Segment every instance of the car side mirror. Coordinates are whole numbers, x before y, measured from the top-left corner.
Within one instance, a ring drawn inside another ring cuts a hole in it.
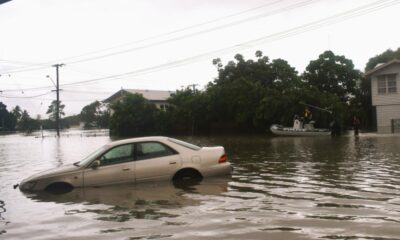
[[[99,160],[95,160],[91,165],[92,170],[93,169],[97,169],[101,164]]]

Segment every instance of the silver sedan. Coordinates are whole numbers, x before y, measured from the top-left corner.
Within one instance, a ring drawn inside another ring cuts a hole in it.
[[[67,190],[76,187],[88,187],[109,185],[113,184],[130,183],[150,181],[176,181],[190,179],[201,179],[204,177],[230,174],[232,169],[223,146],[212,147],[199,147],[189,143],[175,139],[166,137],[145,137],[143,138],[134,138],[112,142],[102,147],[81,161],[70,165],[63,166],[45,171],[34,175],[22,181],[19,186],[22,191],[31,191],[46,190],[50,191]]]

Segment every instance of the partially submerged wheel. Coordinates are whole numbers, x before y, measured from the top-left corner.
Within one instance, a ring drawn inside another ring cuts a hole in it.
[[[63,182],[58,182],[48,185],[45,189],[45,191],[54,194],[60,194],[67,193],[73,190],[73,186],[70,184]]]
[[[183,188],[199,184],[202,180],[203,178],[200,172],[194,169],[183,169],[179,171],[178,171],[173,178],[173,182],[175,187]]]

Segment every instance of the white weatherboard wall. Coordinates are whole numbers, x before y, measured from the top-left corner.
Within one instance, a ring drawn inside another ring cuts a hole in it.
[[[376,107],[377,117],[377,121],[378,133],[392,133],[392,125],[391,120],[394,119],[400,119],[400,105],[388,105],[384,106],[378,106]]]
[[[392,119],[400,119],[400,63],[396,60],[381,68],[377,67],[376,70],[372,70],[372,72],[369,76],[371,77],[371,87],[372,105],[376,107],[377,123],[377,127],[378,133],[392,133]],[[378,94],[378,77],[382,75],[386,75],[389,74],[396,74],[396,85],[397,89],[396,93],[392,93]]]
[[[383,105],[400,104],[400,93],[399,95],[400,88],[400,84],[399,86],[400,80],[399,81],[400,75],[400,65],[398,64],[394,64],[383,69],[372,75],[372,80],[371,84],[372,92],[372,105],[377,106]],[[377,80],[378,76],[382,75],[386,75],[387,74],[397,74],[396,76],[397,88],[397,93],[378,94],[378,82]]]

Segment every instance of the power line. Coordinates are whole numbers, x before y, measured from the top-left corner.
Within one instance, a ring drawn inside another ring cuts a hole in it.
[[[202,54],[179,60],[155,66],[136,70],[124,73],[82,81],[65,84],[63,86],[81,85],[111,79],[119,79],[122,77],[149,73],[183,65],[196,61],[204,59],[216,54],[222,54],[228,51],[243,49],[253,45],[257,45],[262,43],[280,40],[289,37],[330,25],[379,10],[400,3],[400,1],[394,0],[380,0],[370,4],[364,5],[332,16],[306,24],[283,31],[236,45]]]
[[[68,65],[73,64],[84,62],[92,61],[113,56],[127,53],[145,49],[156,46],[188,38],[207,33],[247,22],[256,20],[260,18],[267,17],[308,5],[312,3],[321,0],[305,0],[282,8],[265,13],[249,17],[245,19],[240,20],[204,30],[180,36],[165,40],[163,40],[133,48],[110,53],[98,56],[95,56],[73,61],[66,61],[66,60],[94,54],[92,53],[103,52],[107,50],[119,48],[120,47],[115,47],[103,50],[100,50],[72,57],[56,60],[57,61],[62,61],[67,62]],[[145,42],[150,40],[159,38],[162,36],[166,36],[185,31],[186,30],[219,21],[228,18],[255,10],[255,9],[264,8],[276,4],[282,1],[275,1],[256,8],[251,9],[235,14],[213,20],[207,22],[194,25],[167,33],[158,35],[140,40],[125,45],[131,45],[135,43]],[[47,66],[43,66],[43,62],[40,67],[27,68],[18,70],[12,70],[5,73],[13,73],[31,71],[40,70],[49,67]]]
[[[282,2],[282,0],[278,0],[273,2],[249,9],[229,15],[200,23],[192,25],[182,28],[178,29],[168,32],[155,35],[149,37],[134,41],[108,48],[98,50],[85,53],[78,55],[52,61],[53,62],[60,62],[60,61],[64,62],[69,59],[73,59],[81,57],[111,50],[143,42],[171,35],[195,28],[199,27],[224,20],[233,17],[242,15],[246,13],[267,7],[274,5],[274,4]],[[34,66],[43,65],[43,63],[33,63],[28,65]],[[19,61],[7,60],[3,60],[8,62],[20,63]],[[46,63],[45,62],[46,68],[52,63],[50,62]],[[43,69],[42,68],[35,68],[31,70]]]
[[[68,59],[72,59],[80,57],[110,50],[139,43],[167,36],[186,31],[191,29],[196,28],[207,25],[213,23],[221,21],[234,17],[242,15],[247,13],[250,12],[271,6],[284,1],[285,0],[278,0],[270,3],[265,4],[239,12],[214,19],[200,23],[199,23],[178,29],[168,32],[154,35],[149,37],[134,41],[119,45],[112,47],[99,50],[86,53],[66,58]]]
[[[115,92],[111,92],[97,91],[85,91],[73,90],[63,89],[63,92],[77,93],[86,94],[112,94]]]
[[[194,56],[155,66],[140,69],[124,73],[75,82],[64,84],[61,86],[74,86],[88,84],[105,80],[114,79],[120,79],[127,76],[137,75],[147,73],[163,70],[187,64],[196,61],[208,58],[213,55],[218,54],[222,54],[228,51],[243,49],[253,45],[261,44],[267,42],[275,41],[317,29],[343,21],[359,16],[361,16],[400,3],[400,1],[394,0],[380,0],[338,14],[302,25],[283,31],[265,36],[254,40],[249,41],[236,45]],[[41,87],[26,89],[24,90],[33,90],[47,88],[47,87]],[[12,91],[10,90],[2,90],[5,91]]]
[[[75,99],[70,99],[66,98],[66,99],[63,98],[62,102],[82,102],[95,101],[97,100],[92,98],[90,99],[79,99],[73,98]],[[32,98],[31,101],[54,101],[54,99],[48,98]],[[97,101],[101,101],[101,98],[96,98],[100,100]],[[1,94],[0,96],[1,98]]]
[[[30,66],[35,65],[43,65],[43,63],[38,63],[28,62],[20,61],[12,60],[0,59],[0,62],[3,63],[13,64],[22,65]]]
[[[40,95],[26,96],[12,96],[0,94],[0,97],[7,98],[11,98],[26,99],[36,98],[39,97],[51,94],[53,92],[46,92],[48,93],[38,94]]]
[[[113,56],[127,53],[145,49],[156,46],[192,37],[211,32],[236,25],[255,20],[263,17],[267,17],[281,13],[285,11],[291,10],[308,5],[319,0],[308,0],[303,2],[297,3],[290,6],[279,9],[266,13],[250,17],[246,19],[233,22],[229,23],[219,26],[188,34],[172,38],[151,43],[141,46],[129,49],[97,56],[87,58],[68,62],[68,64],[74,64],[84,62],[92,61]]]

